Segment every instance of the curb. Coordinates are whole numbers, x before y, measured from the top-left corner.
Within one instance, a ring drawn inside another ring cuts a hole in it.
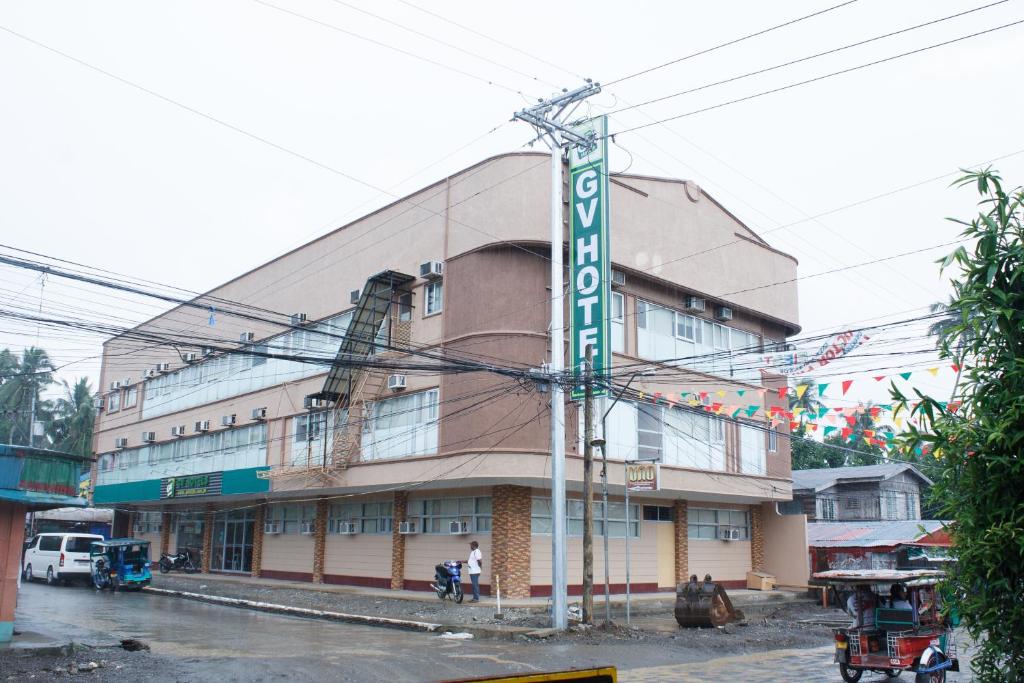
[[[381,617],[377,617],[311,609],[254,601],[158,588],[148,586],[143,588],[144,592],[193,600],[219,605],[287,615],[321,619],[428,632],[436,632],[442,628],[441,624]]]

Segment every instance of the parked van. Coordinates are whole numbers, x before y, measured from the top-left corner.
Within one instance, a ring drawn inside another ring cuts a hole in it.
[[[91,576],[90,547],[92,543],[104,540],[101,535],[74,533],[43,533],[35,536],[24,555],[22,576],[25,581],[44,578],[48,584],[53,585],[59,581],[65,583],[74,579],[89,581]]]

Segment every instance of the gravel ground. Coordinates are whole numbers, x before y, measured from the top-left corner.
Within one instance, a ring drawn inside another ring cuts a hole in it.
[[[13,650],[0,650],[0,681],[22,681],[31,680],[48,681],[60,679],[75,679],[100,682],[121,683],[128,681],[157,679],[172,682],[177,680],[176,672],[181,670],[181,664],[169,658],[155,655],[145,650],[130,652],[118,647],[92,647],[76,645],[72,654],[46,654]]]

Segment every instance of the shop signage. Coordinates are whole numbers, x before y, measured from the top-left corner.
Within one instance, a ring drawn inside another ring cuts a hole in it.
[[[649,491],[658,491],[660,487],[660,469],[658,463],[635,463],[626,465],[626,479],[627,489],[632,492]]]
[[[823,342],[816,352],[812,353],[791,351],[764,355],[763,359],[772,372],[790,376],[808,373],[822,368],[832,361],[847,355],[870,338],[861,331],[848,331],[833,336]]]
[[[611,368],[610,320],[609,195],[607,145],[607,119],[603,116],[575,125],[572,130],[595,141],[588,147],[571,146],[569,154],[570,195],[569,248],[570,300],[570,371],[578,378],[584,369],[587,346],[591,347],[595,378],[601,383],[594,387],[593,396],[607,396],[606,384]],[[584,386],[576,384],[571,393],[573,399],[583,399]]]
[[[192,497],[199,496],[220,495],[222,488],[222,471],[213,473],[207,473],[165,478],[161,480],[161,499]]]

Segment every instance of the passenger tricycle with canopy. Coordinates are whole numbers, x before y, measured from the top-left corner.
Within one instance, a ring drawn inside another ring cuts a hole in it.
[[[97,589],[110,588],[112,592],[122,588],[132,588],[138,590],[150,583],[152,579],[149,556],[150,542],[137,539],[125,538],[91,543],[90,553],[91,569],[93,584]]]
[[[940,570],[833,570],[813,574],[814,579],[825,581],[839,590],[852,592],[846,607],[855,620],[848,628],[835,629],[835,661],[845,682],[856,683],[867,670],[895,677],[905,670],[916,673],[915,683],[944,683],[947,670],[960,671],[952,627],[941,614],[941,603],[937,585],[945,575]]]

